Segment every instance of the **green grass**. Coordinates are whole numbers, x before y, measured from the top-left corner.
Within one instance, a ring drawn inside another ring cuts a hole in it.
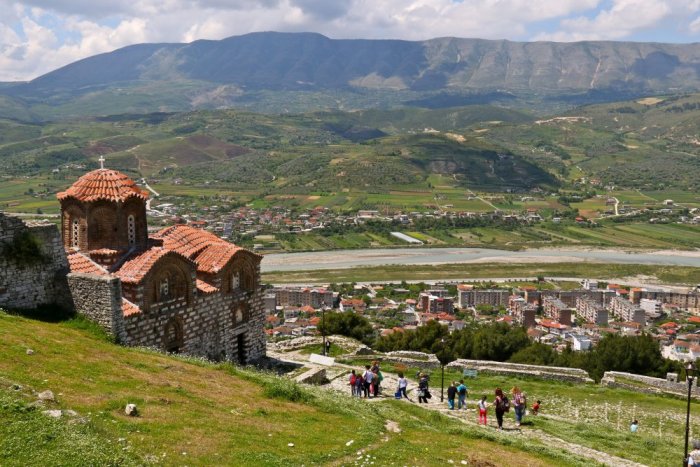
[[[506,454],[518,456],[523,466],[586,465],[583,460],[539,443],[508,439],[495,433],[486,433],[404,403],[369,404],[340,395],[304,388],[275,375],[187,358],[166,356],[152,351],[120,347],[107,341],[103,334],[74,322],[45,323],[0,312],[0,373],[4,375],[0,398],[0,463],[7,466],[41,464],[48,465],[140,465],[155,459],[166,465],[335,465],[353,463],[358,449],[364,449],[378,464],[444,465],[448,456],[483,462]],[[41,391],[50,388],[57,396],[55,408],[76,410],[88,423],[74,426],[63,420],[52,420],[26,406],[32,401],[31,390]],[[122,415],[125,403],[137,403],[141,416],[133,418]],[[403,432],[395,434],[383,431],[387,419],[397,421]],[[25,387],[21,394],[11,393],[5,388],[15,382]],[[34,355],[26,355],[26,348],[34,349]]]
[[[314,344],[305,347],[299,350],[300,353],[309,355],[313,353],[316,354],[323,354],[323,348],[322,344]],[[335,357],[348,353],[348,350],[336,344],[332,343],[330,349],[329,357]]]
[[[578,384],[549,381],[534,378],[487,375],[482,373],[475,378],[466,378],[465,383],[469,388],[469,407],[473,408],[482,395],[487,395],[488,401],[493,401],[495,388],[499,387],[506,391],[517,385],[527,394],[529,406],[537,400],[541,400],[541,416],[527,416],[528,429],[538,429],[556,437],[648,465],[662,467],[668,465],[668,460],[682,452],[685,416],[685,401],[681,398],[648,395],[638,392],[616,389],[610,389],[593,384]],[[693,401],[691,423],[693,432],[697,433],[700,428],[700,403]],[[440,370],[434,370],[431,375],[431,389],[434,397],[440,397]],[[445,371],[445,385],[462,378],[461,372],[449,370]],[[629,425],[635,417],[640,423],[640,430],[635,434],[629,433]],[[415,376],[417,369],[413,368],[406,373],[411,381],[409,388],[416,388]],[[476,418],[475,410],[465,416]],[[506,419],[512,419],[513,414],[507,414]],[[494,417],[491,409],[488,417]]]

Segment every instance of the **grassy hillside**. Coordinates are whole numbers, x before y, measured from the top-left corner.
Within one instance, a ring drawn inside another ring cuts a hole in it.
[[[503,457],[517,456],[519,466],[591,466],[591,457],[582,449],[593,449],[648,465],[663,466],[681,451],[685,404],[684,400],[588,385],[576,385],[535,379],[480,375],[470,381],[470,411],[449,417],[415,404],[390,400],[366,401],[312,387],[301,387],[273,374],[113,345],[96,327],[79,319],[53,323],[37,321],[0,312],[0,431],[0,465],[37,465],[350,465],[445,465],[450,461],[485,467],[502,464]],[[507,416],[506,432],[475,426],[474,400],[498,387],[509,388],[514,385],[522,386],[531,400],[542,399],[542,416],[528,418],[522,434],[512,428],[512,416]],[[37,391],[53,390],[57,401],[38,408],[34,402]],[[51,419],[40,412],[45,409],[75,410],[77,415]],[[123,415],[125,403],[136,403],[141,411],[138,418]],[[632,435],[627,427],[632,418],[640,419],[640,432]],[[433,396],[439,397],[439,374],[432,374]],[[700,425],[695,402],[691,421],[694,434]],[[396,422],[400,432],[387,428],[387,421]],[[461,376],[447,371],[446,381]],[[358,367],[366,362],[359,360],[347,362]],[[408,369],[412,389],[414,369]],[[397,370],[390,366],[384,370],[390,375]]]
[[[378,465],[444,465],[448,459],[467,460],[473,464],[486,466],[505,455],[518,455],[522,466],[585,465],[582,459],[548,446],[480,430],[411,405],[394,402],[371,404],[292,384],[271,374],[169,356],[145,350],[124,348],[111,343],[95,328],[80,319],[52,324],[0,313],[0,417],[0,464],[9,466],[41,463],[45,465],[138,465],[145,464],[182,465],[340,465],[354,462],[360,449]],[[53,390],[58,401],[48,408],[76,410],[85,423],[49,419],[32,406],[34,391]],[[122,415],[126,403],[137,403],[142,414],[136,419]],[[387,420],[397,421],[402,432],[394,433],[384,429]],[[22,390],[10,389],[11,384],[22,385]],[[35,352],[27,356],[28,347]]]

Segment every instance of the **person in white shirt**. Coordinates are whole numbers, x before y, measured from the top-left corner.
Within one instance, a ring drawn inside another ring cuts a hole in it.
[[[398,383],[398,391],[397,391],[401,396],[402,397],[407,399],[410,401],[412,400],[407,396],[407,392],[408,381],[405,377],[403,373],[399,372],[398,375],[399,378]]]
[[[487,411],[488,405],[486,401],[488,396],[484,395],[478,403],[479,417],[479,424],[487,425]]]

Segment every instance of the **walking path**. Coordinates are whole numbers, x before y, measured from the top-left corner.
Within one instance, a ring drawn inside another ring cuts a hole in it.
[[[504,430],[501,435],[505,437],[520,436],[534,440],[551,447],[557,446],[563,450],[606,466],[623,467],[641,467],[645,465],[585,446],[567,441],[537,429],[526,428],[522,429],[516,426],[511,417],[506,416],[504,420]],[[320,387],[329,390],[337,391],[351,397],[351,393],[349,385],[349,374],[352,369],[359,370],[359,367],[336,363],[331,367],[325,367],[308,363],[309,355],[297,351],[281,352],[268,348],[268,356],[279,360],[303,364],[309,368],[326,368],[330,383]],[[485,430],[496,430],[495,415],[492,408],[489,412],[489,426],[478,425],[478,415],[476,409],[477,400],[467,400],[468,410],[448,410],[447,405],[445,387],[445,402],[440,402],[440,389],[433,386],[431,391],[433,396],[429,403],[419,405],[427,410],[434,410],[468,425],[479,426]],[[383,394],[376,398],[365,399],[369,403],[379,403],[393,399],[393,393],[398,384],[397,376],[387,372],[382,383]],[[415,404],[417,401],[416,389],[417,385],[414,381],[409,384],[408,396]],[[538,417],[549,417],[541,413]],[[410,378],[416,375],[405,375]]]

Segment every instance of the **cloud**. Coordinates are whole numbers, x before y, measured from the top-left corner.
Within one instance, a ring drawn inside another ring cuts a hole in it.
[[[670,19],[681,21],[686,18],[688,13],[700,10],[700,1],[696,0],[613,0],[609,8],[601,10],[592,18],[581,16],[561,20],[561,28],[557,31],[549,33],[541,33],[535,36],[536,40],[572,41],[589,40],[611,40],[625,38],[641,31],[653,29]]]
[[[416,40],[448,36],[519,40],[623,39],[643,31],[655,31],[677,21],[679,30],[691,38],[700,33],[700,20],[695,13],[700,11],[700,0],[360,0],[21,0],[0,0],[0,80],[29,79],[81,58],[140,42],[188,42],[199,39],[216,39],[257,31],[313,31],[335,38],[384,38]]]

